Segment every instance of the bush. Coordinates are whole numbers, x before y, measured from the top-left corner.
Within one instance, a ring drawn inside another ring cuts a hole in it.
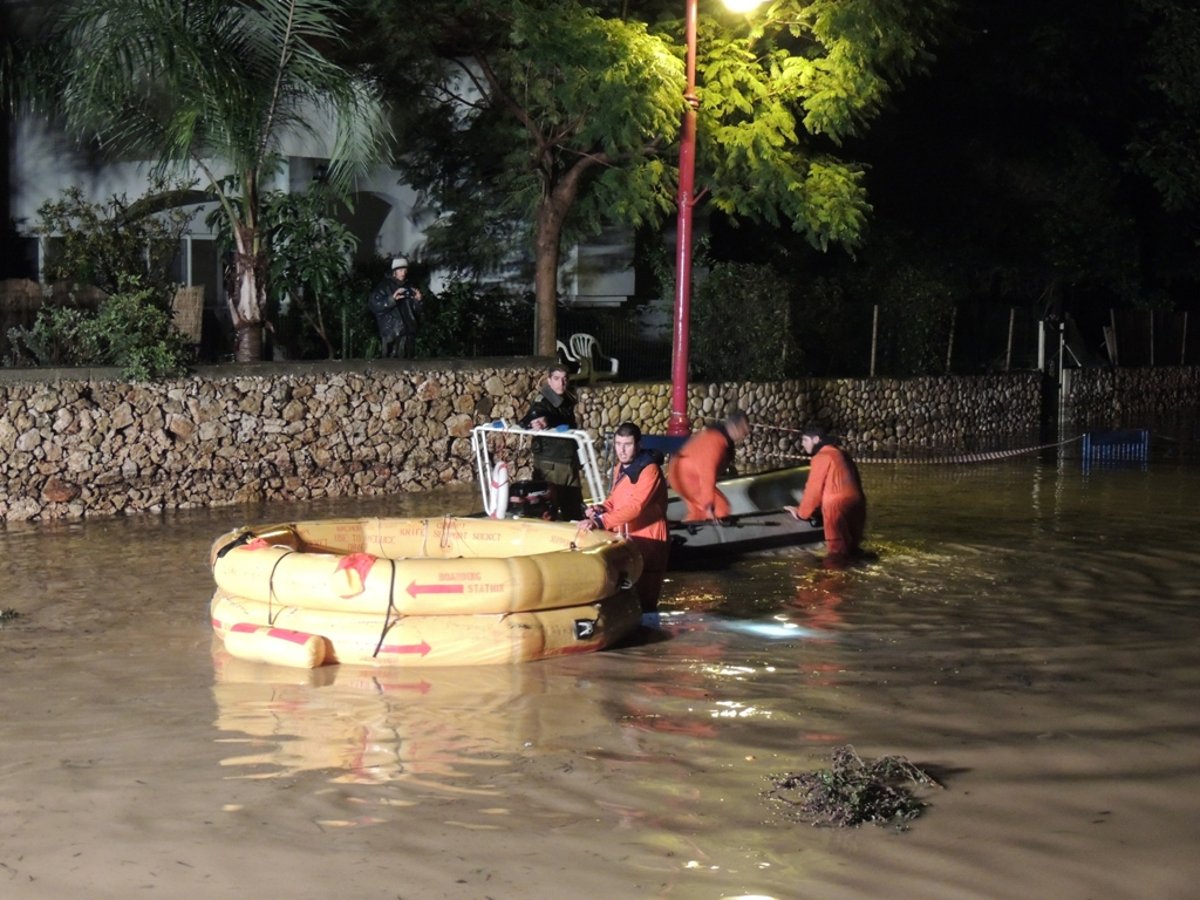
[[[158,304],[158,291],[151,289],[133,289],[115,294],[103,300],[95,313],[72,307],[43,307],[31,328],[13,328],[8,332],[17,362],[45,366],[116,366],[121,368],[123,377],[133,381],[175,377],[184,373],[193,355],[189,339],[175,329],[169,316]]]
[[[46,267],[46,276],[50,282],[70,282],[76,285],[94,285],[112,296],[135,279],[142,290],[152,291],[155,302],[168,311],[176,285],[173,264],[179,253],[181,241],[192,215],[178,207],[155,213],[161,204],[185,191],[185,186],[154,179],[147,194],[131,203],[125,195],[114,195],[104,204],[89,202],[78,187],[67,188],[57,201],[47,201],[38,209],[39,223],[34,232],[51,239],[52,252]]]
[[[438,296],[426,291],[417,349],[418,355],[430,357],[467,357],[524,354],[529,352],[533,330],[534,302],[529,294],[497,286],[482,287],[463,281],[451,282]]]
[[[798,373],[801,364],[798,347],[792,333],[789,285],[771,266],[763,264],[718,263],[693,291],[689,357],[695,378],[708,381],[745,380],[775,380]]]

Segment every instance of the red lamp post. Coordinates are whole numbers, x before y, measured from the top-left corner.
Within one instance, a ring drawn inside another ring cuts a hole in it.
[[[674,304],[671,409],[667,430],[668,436],[684,436],[690,433],[691,427],[687,406],[692,253],[692,231],[694,199],[697,111],[699,103],[695,81],[698,5],[697,0],[686,0],[686,86],[684,96],[686,107],[683,121],[679,161],[679,183],[677,197],[676,280]]]
[[[696,93],[696,63],[698,0],[686,0],[686,86],[684,96],[686,104],[683,121],[679,160],[679,184],[677,197],[676,274],[673,321],[672,375],[671,408],[667,429],[668,436],[685,436],[691,433],[691,424],[687,411],[690,306],[691,294],[693,210],[695,203],[695,168],[698,97]],[[757,6],[760,0],[726,0],[726,6],[744,13]]]

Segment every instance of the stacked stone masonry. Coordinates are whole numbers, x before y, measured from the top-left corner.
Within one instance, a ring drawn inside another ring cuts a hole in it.
[[[125,383],[111,370],[0,371],[0,520],[49,520],[251,502],[392,494],[476,480],[468,435],[475,424],[519,417],[525,410],[545,371],[536,359],[359,362],[215,367],[183,379],[157,383]],[[786,463],[799,459],[798,427],[813,420],[830,428],[859,457],[984,450],[1021,445],[1038,435],[1043,391],[1040,374],[904,379],[820,379],[692,386],[688,410],[697,422],[719,419],[735,406],[747,411],[756,427],[739,456],[758,464]],[[1170,391],[1170,403],[1196,402],[1200,369],[1152,370],[1077,372],[1071,388],[1081,408],[1112,419],[1114,405],[1127,412],[1146,400],[1149,389]],[[666,431],[671,386],[641,383],[577,387],[581,426],[600,435],[627,419],[651,434]]]

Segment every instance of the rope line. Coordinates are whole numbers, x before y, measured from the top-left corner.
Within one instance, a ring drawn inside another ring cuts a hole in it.
[[[392,613],[396,611],[397,621],[402,617],[394,603],[394,594],[397,568],[395,559],[389,559],[391,566],[391,577],[389,587],[388,606],[385,612],[383,627],[376,646],[371,658],[376,658],[381,649],[386,636],[392,625]]]
[[[854,462],[862,464],[955,464],[995,461],[1064,446],[1083,439],[1083,435],[1076,436],[1056,442],[1016,449],[978,452],[955,455],[931,457],[854,457]],[[807,461],[810,457],[803,454],[789,454],[781,452],[768,452],[761,455],[772,458]],[[751,427],[794,434],[801,434],[801,430],[782,427],[756,424]]]

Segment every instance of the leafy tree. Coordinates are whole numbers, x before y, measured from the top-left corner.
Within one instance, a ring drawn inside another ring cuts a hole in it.
[[[1193,3],[1176,0],[1139,0],[1137,5],[1147,17],[1149,30],[1147,70],[1145,80],[1152,102],[1146,105],[1130,148],[1138,170],[1151,178],[1167,209],[1187,216],[1191,239],[1200,244],[1200,219],[1195,215],[1200,208],[1200,161],[1195,150],[1200,144],[1200,12]]]
[[[264,254],[268,264],[266,283],[269,309],[273,312],[286,308],[320,341],[326,358],[335,358],[341,322],[336,310],[343,290],[351,280],[351,260],[358,242],[349,229],[336,218],[333,199],[325,189],[317,187],[303,193],[276,191],[263,192],[260,224],[264,234]],[[232,245],[227,219],[218,212],[211,217],[223,244]]]
[[[198,172],[220,207],[234,240],[235,289],[230,298],[238,361],[260,360],[267,303],[267,235],[263,226],[263,193],[280,169],[282,145],[290,137],[331,135],[331,183],[344,187],[358,170],[376,158],[389,134],[373,84],[348,67],[332,62],[327,51],[345,41],[341,4],[331,0],[187,0],[65,0],[62,15],[52,17],[42,64],[42,93],[84,144],[94,141],[112,155],[151,160],[159,173],[174,169]]]
[[[177,286],[173,266],[192,215],[177,207],[161,214],[151,213],[145,197],[131,204],[126,195],[114,195],[104,203],[89,202],[78,187],[69,187],[58,200],[45,202],[39,209],[38,234],[58,239],[57,251],[47,263],[46,274],[49,281],[70,281],[77,285],[93,285],[112,295],[134,279],[149,293],[155,304],[168,311]],[[151,184],[150,196],[168,189],[161,181]]]
[[[392,54],[392,66],[407,72],[414,57],[445,47],[439,71],[423,89],[427,110],[420,130],[406,135],[416,149],[407,161],[414,181],[427,190],[438,212],[445,216],[443,231],[467,226],[473,234],[487,234],[496,260],[523,226],[528,228],[533,248],[538,352],[554,354],[559,248],[572,214],[577,228],[588,231],[610,213],[635,222],[661,214],[671,203],[665,169],[656,154],[678,132],[682,73],[678,58],[642,23],[602,17],[576,0],[564,2],[432,2],[416,23],[405,7],[382,0],[374,4],[384,42],[381,52]]]
[[[554,354],[559,247],[565,235],[587,236],[605,222],[658,222],[670,210],[677,177],[674,147],[684,106],[679,22],[658,21],[662,3],[635,4],[627,19],[611,13],[612,4],[588,4],[573,0],[439,0],[426,4],[418,21],[401,5],[374,0],[381,49],[393,72],[419,71],[429,84],[423,127],[411,134],[413,151],[406,159],[412,181],[426,191],[445,233],[460,229],[486,237],[484,245],[498,250],[512,234],[505,224],[523,222],[531,236],[537,316],[536,352]],[[789,223],[817,246],[858,241],[869,210],[860,167],[835,155],[836,145],[875,116],[895,79],[928,60],[924,45],[947,0],[924,0],[903,4],[880,0],[776,0],[755,27],[736,17],[706,18],[701,29],[700,156],[706,188],[717,208],[748,217]],[[442,60],[442,75],[431,79],[424,65],[431,51]],[[419,86],[403,75],[391,88],[411,91]],[[463,250],[477,243],[460,236],[448,243]]]
[[[1168,115],[1156,88],[1180,83],[1147,65],[1168,47],[1151,36],[1146,8],[1174,6],[1173,0],[1061,0],[1055,3],[1018,0],[1003,5],[985,0],[959,0],[953,27],[944,34],[930,77],[916,80],[875,123],[868,139],[852,144],[866,163],[873,204],[872,238],[858,256],[858,267],[879,267],[879,282],[903,259],[940,279],[953,272],[956,297],[1027,308],[1037,314],[1068,313],[1077,319],[1091,318],[1096,341],[1112,307],[1162,304],[1171,266],[1181,260],[1180,217],[1162,205],[1129,142],[1139,135],[1164,152],[1172,145],[1165,127],[1182,109]],[[1182,49],[1174,57],[1181,72],[1196,62]],[[1173,124],[1195,130],[1181,118]]]

